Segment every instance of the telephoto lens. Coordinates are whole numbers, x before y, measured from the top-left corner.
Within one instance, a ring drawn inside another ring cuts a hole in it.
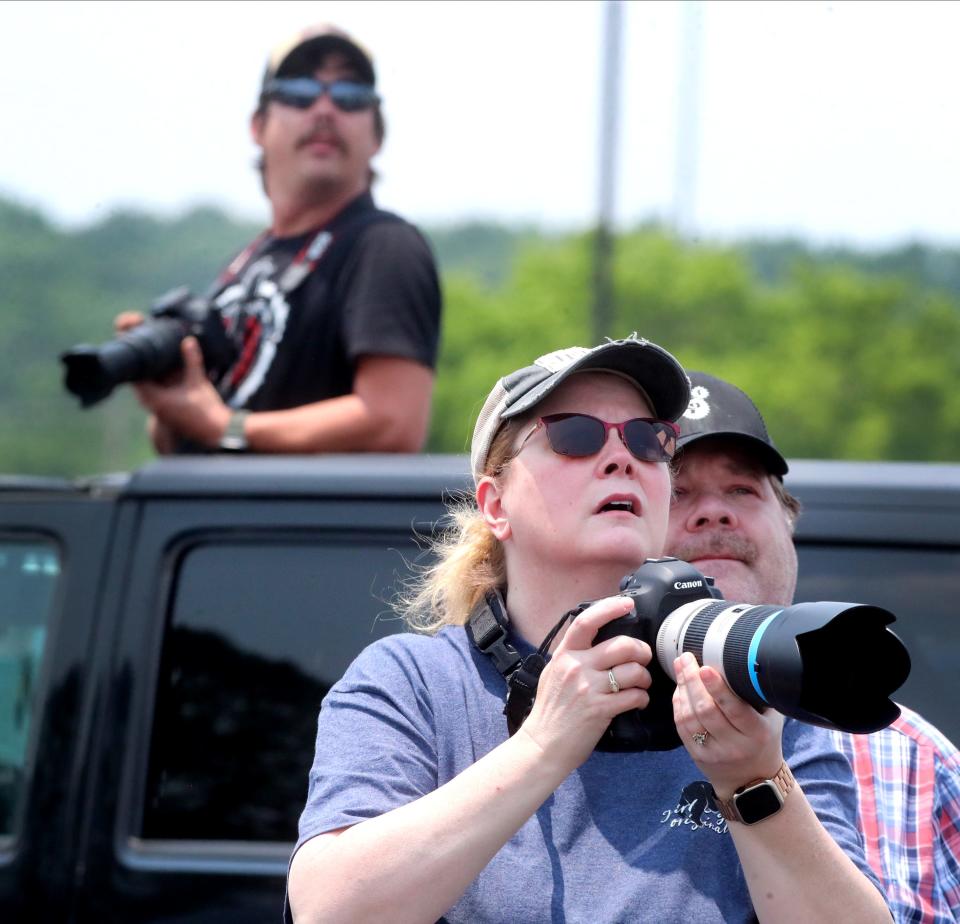
[[[760,711],[770,706],[787,716],[824,727],[855,733],[869,733],[888,726],[901,712],[890,697],[910,675],[910,657],[902,641],[887,627],[896,620],[890,611],[863,603],[815,602],[781,606],[732,602],[721,599],[711,580],[689,564],[672,558],[651,559],[622,581],[620,592],[634,600],[635,612],[607,624],[598,632],[594,644],[617,635],[630,635],[645,641],[652,646],[650,703],[645,710],[632,710],[615,717],[597,746],[601,750],[667,750],[681,745],[672,719],[672,697],[676,683],[673,662],[681,653],[691,652],[700,664],[716,668],[734,693]]]
[[[674,681],[673,660],[683,652],[692,652],[700,664],[715,667],[736,694],[759,710],[771,706],[784,714],[817,725],[855,733],[869,733],[888,726],[901,712],[889,696],[906,680],[910,669],[909,654],[900,639],[886,627],[896,618],[881,607],[845,602],[812,602],[783,607],[711,600],[685,604],[665,618],[656,638],[656,656],[663,669]]]

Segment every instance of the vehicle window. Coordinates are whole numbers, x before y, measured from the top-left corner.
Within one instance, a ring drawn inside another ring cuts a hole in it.
[[[144,838],[276,841],[295,841],[298,818],[305,800],[321,699],[361,649],[377,638],[403,628],[388,606],[418,549],[408,535],[321,542],[241,543],[199,545],[183,555],[175,576],[172,606],[162,658],[142,828]]]
[[[55,587],[60,570],[58,552],[53,543],[12,541],[0,538],[0,837],[12,834],[19,803],[22,798],[28,742],[37,704],[36,692]]]
[[[890,628],[905,642],[911,657],[911,673],[905,684],[894,695],[895,700],[913,708],[939,728],[955,743],[960,742],[960,719],[955,704],[960,694],[960,674],[956,667],[957,652],[960,648],[960,614],[957,609],[960,596],[960,550],[932,550],[901,548],[798,544],[800,580],[797,601],[833,600],[874,604],[890,610],[897,618]],[[851,658],[857,658],[857,651],[850,651]]]

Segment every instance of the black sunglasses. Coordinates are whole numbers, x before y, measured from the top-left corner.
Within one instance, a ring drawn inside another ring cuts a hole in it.
[[[299,109],[307,109],[325,93],[329,93],[330,99],[337,108],[346,112],[356,112],[371,108],[379,102],[379,97],[370,85],[348,80],[321,81],[311,77],[272,78],[265,84],[263,93],[265,98]]]
[[[604,446],[610,429],[616,429],[621,440],[632,455],[639,460],[651,462],[670,462],[676,450],[680,427],[671,421],[649,418],[636,418],[618,423],[608,422],[587,414],[573,413],[560,413],[539,418],[535,427],[528,432],[512,457],[516,457],[533,434],[544,426],[551,449],[558,454],[573,457],[586,457],[598,453]]]

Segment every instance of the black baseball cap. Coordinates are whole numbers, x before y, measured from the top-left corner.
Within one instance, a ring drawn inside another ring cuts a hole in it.
[[[674,422],[687,406],[689,395],[689,382],[686,374],[676,359],[661,347],[643,338],[633,336],[625,339],[608,341],[593,348],[573,347],[555,351],[538,358],[530,365],[513,372],[498,381],[484,403],[477,420],[471,444],[471,468],[476,481],[482,477],[488,454],[495,435],[504,421],[532,409],[573,373],[585,371],[605,371],[625,377],[643,393],[655,415]]]
[[[788,464],[770,437],[761,414],[749,396],[735,385],[703,372],[689,372],[689,378],[691,387],[689,404],[678,421],[681,431],[678,441],[678,451],[702,438],[717,436],[735,437],[749,443],[752,450],[756,451],[770,473],[781,477],[788,473]]]

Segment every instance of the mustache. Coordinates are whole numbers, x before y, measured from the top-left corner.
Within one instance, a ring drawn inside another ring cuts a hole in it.
[[[694,538],[678,544],[670,553],[675,557],[688,562],[696,559],[725,557],[738,559],[749,565],[756,561],[758,554],[758,548],[754,543],[744,537],[737,535],[712,534],[714,535]]]
[[[298,138],[296,142],[296,148],[305,146],[316,141],[320,141],[328,144],[332,144],[344,152],[346,149],[346,144],[342,136],[331,126],[327,124],[316,124]]]

